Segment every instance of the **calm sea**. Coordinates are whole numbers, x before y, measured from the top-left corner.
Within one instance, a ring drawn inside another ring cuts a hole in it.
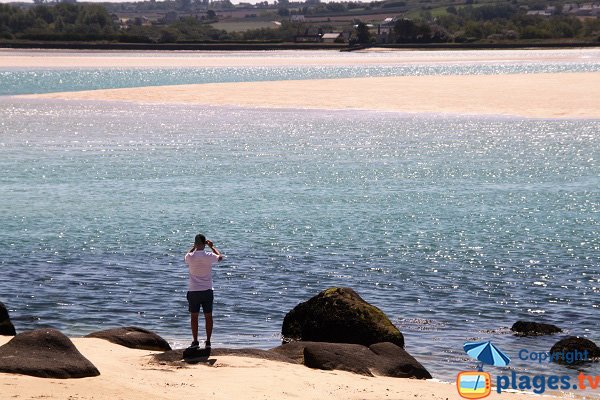
[[[197,232],[203,232],[228,256],[214,273],[216,295],[214,346],[273,348],[280,343],[279,333],[284,314],[296,305],[330,286],[351,286],[368,301],[382,308],[405,335],[407,349],[439,379],[453,381],[457,372],[475,367],[461,349],[466,340],[491,340],[514,359],[510,366],[519,371],[576,375],[578,371],[517,360],[519,349],[546,351],[561,337],[515,338],[507,329],[518,319],[545,321],[564,327],[566,334],[583,335],[599,343],[600,301],[600,120],[557,120],[427,115],[358,111],[271,110],[187,106],[167,106],[33,100],[4,97],[0,99],[0,300],[7,304],[18,331],[49,325],[75,336],[110,327],[132,325],[153,329],[176,346],[187,346],[191,339],[185,298],[187,271],[182,258]],[[583,366],[585,372],[600,374],[598,364]]]
[[[230,82],[286,80],[395,76],[440,75],[460,75],[581,72],[600,72],[600,49],[582,49],[578,50],[520,51],[501,51],[502,60],[498,60],[499,51],[478,51],[476,57],[471,51],[426,51],[402,52],[402,63],[384,63],[381,54],[360,54],[361,64],[356,66],[356,53],[302,51],[211,53],[210,57],[226,59],[231,56],[237,59],[263,54],[275,62],[279,62],[283,65],[270,67],[246,66],[191,68],[187,67],[169,68],[44,68],[44,56],[67,56],[73,54],[56,52],[32,53],[13,51],[13,54],[38,57],[40,66],[33,68],[0,68],[0,96],[7,95],[129,87]],[[289,57],[313,59],[325,58],[338,60],[339,65],[289,65]],[[154,58],[175,56],[179,58],[203,57],[197,54],[186,52],[151,53]],[[122,53],[76,53],[80,57],[90,57],[103,58],[122,55]],[[128,52],[127,57],[146,56],[145,52]],[[522,60],[524,53],[541,61],[534,62]],[[455,61],[438,61],[446,56]]]

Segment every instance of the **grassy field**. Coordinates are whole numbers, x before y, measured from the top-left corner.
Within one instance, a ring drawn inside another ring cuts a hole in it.
[[[407,18],[416,19],[421,17],[421,13],[424,12],[429,11],[433,17],[443,16],[448,14],[447,10],[447,7],[437,7],[432,9],[424,10],[420,10],[416,9],[409,12],[405,14],[406,19]]]
[[[276,28],[279,26],[272,21],[258,21],[253,20],[249,21],[220,21],[215,23],[210,24],[216,29],[224,30],[228,32],[242,32],[255,29],[266,28]]]

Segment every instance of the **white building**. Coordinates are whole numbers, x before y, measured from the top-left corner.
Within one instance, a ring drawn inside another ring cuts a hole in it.
[[[333,32],[331,33],[325,33],[321,38],[323,42],[328,43],[335,43],[336,41],[337,40],[341,38],[343,40],[341,32]]]

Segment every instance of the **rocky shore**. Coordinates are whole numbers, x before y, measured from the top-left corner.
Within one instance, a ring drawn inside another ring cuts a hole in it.
[[[432,376],[423,365],[404,349],[404,336],[381,310],[363,300],[354,290],[347,288],[330,288],[299,304],[285,316],[282,327],[283,345],[269,350],[216,348],[206,352],[172,349],[165,339],[146,329],[135,327],[122,327],[92,333],[83,338],[69,338],[55,329],[39,329],[17,334],[4,303],[0,304],[0,337],[0,387],[4,393],[7,389],[16,398],[32,395],[31,390],[10,386],[17,381],[43,378],[50,382],[72,378],[90,378],[70,380],[87,383],[66,385],[67,393],[80,387],[95,387],[108,379],[119,394],[115,397],[113,390],[100,389],[77,398],[120,398],[128,393],[139,393],[132,398],[140,398],[148,379],[155,379],[166,388],[160,396],[153,392],[151,398],[185,398],[193,393],[200,376],[210,375],[214,382],[202,380],[202,384],[241,398],[273,398],[290,397],[313,398],[335,393],[341,398],[379,398],[395,393],[397,399],[411,393],[416,397],[429,392],[435,398],[442,398],[449,393],[456,395],[454,387],[431,381]],[[557,342],[550,352],[586,351],[591,360],[600,358],[600,350],[596,344],[584,338],[568,337]],[[559,327],[533,321],[517,321],[511,330],[518,336],[553,334],[561,331]],[[230,378],[230,373],[221,373],[225,367],[230,367],[246,379],[255,379],[254,374],[281,375],[281,380],[267,379],[248,392],[236,383],[222,381]],[[303,376],[295,385],[287,382],[294,377]],[[172,383],[173,376],[164,371],[175,372],[179,383]],[[331,384],[340,385],[341,391],[331,391]],[[520,397],[514,394],[503,394],[503,398]],[[359,389],[364,386],[368,394],[361,393]],[[163,375],[160,379],[155,374],[162,371]],[[225,391],[218,383],[228,386]],[[45,389],[39,389],[38,393],[46,393]],[[40,388],[48,386],[37,383]],[[113,375],[119,371],[118,379]]]

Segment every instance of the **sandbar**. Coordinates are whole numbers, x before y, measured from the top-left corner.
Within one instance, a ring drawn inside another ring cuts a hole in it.
[[[272,108],[341,109],[392,111],[410,113],[434,113],[472,115],[497,115],[536,118],[600,118],[600,72],[554,73],[487,75],[426,76],[371,77],[362,78],[226,83],[164,86],[69,92],[22,96],[49,99],[117,101],[156,104],[191,104]]]
[[[531,49],[511,50],[421,50],[395,50],[383,49],[352,52],[342,52],[330,50],[227,51],[157,51],[39,50],[34,49],[26,50],[0,49],[0,68],[21,68],[36,69],[59,68],[182,68],[215,67],[332,66],[383,65],[428,65],[478,63],[496,65],[500,63],[579,63],[600,62],[600,49],[590,48],[550,50]]]

